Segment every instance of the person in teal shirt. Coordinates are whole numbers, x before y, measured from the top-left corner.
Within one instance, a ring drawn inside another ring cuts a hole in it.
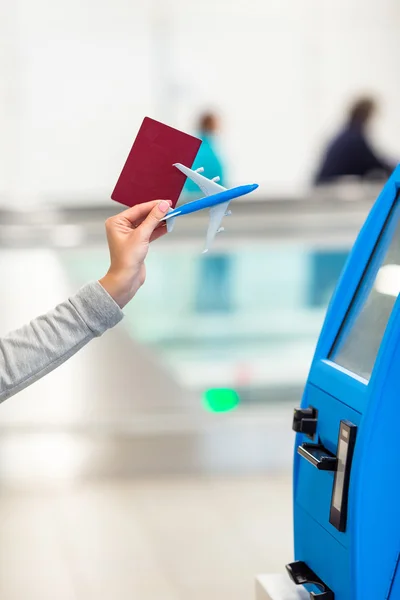
[[[203,175],[210,179],[219,175],[220,179],[219,184],[224,186],[226,185],[224,171],[224,167],[218,151],[216,139],[218,134],[219,124],[218,117],[213,113],[210,112],[202,114],[199,120],[197,137],[201,139],[202,143],[194,163],[191,169],[196,169],[200,167],[204,168]],[[183,190],[184,195],[192,195],[197,194],[199,198],[202,194],[197,186],[188,178]]]

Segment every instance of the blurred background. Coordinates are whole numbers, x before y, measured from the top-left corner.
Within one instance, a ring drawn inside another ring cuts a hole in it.
[[[400,153],[400,88],[396,76],[398,69],[400,6],[396,0],[245,0],[147,0],[0,1],[0,335],[51,308],[89,280],[101,277],[109,265],[103,220],[122,209],[109,198],[144,115],[203,137],[202,156],[207,176],[221,175],[225,186],[258,181],[257,193],[232,203],[232,214],[209,255],[201,256],[208,215],[190,215],[150,251],[147,283],[127,309],[124,321],[44,379],[0,406],[0,596],[7,600],[103,600],[107,599],[240,600],[252,599],[255,574],[281,571],[292,558],[291,471],[292,449],[291,412],[298,405],[328,302],[356,235]],[[194,193],[187,187],[181,199]]]

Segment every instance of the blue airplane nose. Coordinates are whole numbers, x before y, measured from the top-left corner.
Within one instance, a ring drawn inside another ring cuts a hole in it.
[[[259,187],[259,184],[252,184],[251,187],[251,191],[253,191]]]

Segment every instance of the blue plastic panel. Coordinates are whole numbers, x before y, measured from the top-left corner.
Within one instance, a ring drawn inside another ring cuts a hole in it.
[[[340,533],[328,522],[334,476],[330,473],[321,473],[295,451],[294,468],[295,560],[304,560],[333,591],[337,600],[400,600],[400,582],[395,572],[400,549],[400,479],[398,475],[400,460],[399,413],[400,333],[400,297],[392,293],[386,307],[378,306],[378,316],[384,318],[378,322],[378,336],[357,341],[355,348],[357,361],[357,344],[361,356],[370,340],[375,346],[368,358],[368,369],[358,369],[346,361],[339,365],[332,362],[331,348],[337,349],[351,335],[358,318],[369,297],[378,271],[383,264],[399,265],[400,229],[396,232],[400,210],[400,206],[393,207],[398,195],[400,180],[400,167],[398,167],[375,204],[355,243],[330,304],[314,357],[301,407],[314,406],[318,411],[317,434],[322,445],[335,454],[340,420],[348,420],[358,426],[357,436],[350,478],[348,517],[346,532]],[[296,449],[307,437],[297,434]],[[363,335],[370,325],[367,318],[360,331]],[[390,243],[393,238],[396,243],[393,253]],[[380,237],[382,229],[387,234]]]
[[[338,543],[336,539],[328,534],[324,529],[305,512],[298,506],[298,518],[295,524],[295,559],[304,561],[320,578],[320,579],[334,591],[335,595],[335,600],[354,600],[350,592],[351,582],[350,564],[348,550]],[[373,600],[365,598],[362,600]]]
[[[294,501],[306,511],[343,546],[348,546],[348,534],[350,523],[346,532],[342,533],[329,523],[329,518],[334,477],[334,472],[321,471],[309,463],[303,456],[295,456],[297,475],[294,493]],[[318,410],[318,424],[317,433],[323,446],[335,455],[337,451],[337,443],[340,424],[340,420],[345,419],[358,426],[360,422],[361,415],[322,391],[309,385],[307,391],[308,404]],[[305,435],[297,435],[297,444],[310,441]]]
[[[317,388],[327,391],[333,397],[354,410],[362,414],[364,412],[367,399],[368,386],[366,381],[359,378],[342,368],[329,361],[320,360],[314,362],[308,381]]]

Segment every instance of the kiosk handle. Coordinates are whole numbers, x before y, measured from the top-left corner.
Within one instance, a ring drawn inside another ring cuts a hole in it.
[[[320,471],[331,471],[335,472],[332,496],[329,522],[337,529],[343,533],[346,529],[348,496],[351,466],[355,443],[357,430],[357,426],[347,420],[341,420],[339,431],[337,456],[333,455],[330,451],[320,444],[308,443],[304,443],[298,446],[297,450],[300,455]]]
[[[298,447],[298,453],[315,467],[319,470],[330,471],[336,471],[338,462],[337,457],[333,455],[330,451],[320,444],[304,443]]]

